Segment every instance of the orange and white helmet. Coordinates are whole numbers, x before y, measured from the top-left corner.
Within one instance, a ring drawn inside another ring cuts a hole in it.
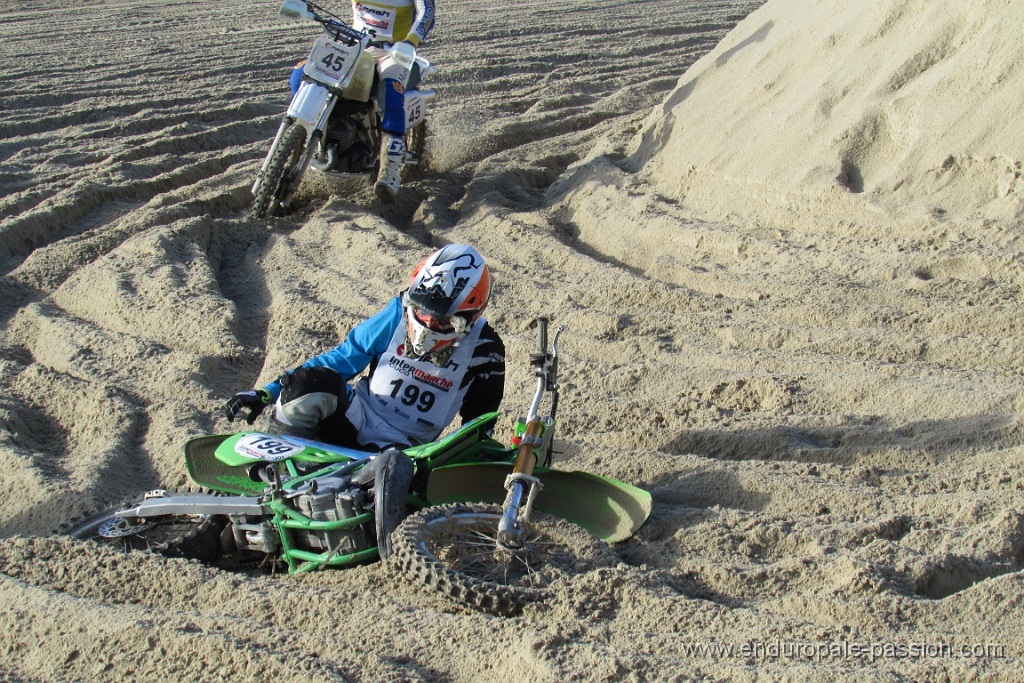
[[[477,250],[467,245],[448,245],[428,255],[412,272],[410,286],[403,298],[407,328],[407,351],[415,356],[430,355],[451,347],[466,334],[471,326],[480,316],[488,303],[491,291],[491,279],[487,265]]]

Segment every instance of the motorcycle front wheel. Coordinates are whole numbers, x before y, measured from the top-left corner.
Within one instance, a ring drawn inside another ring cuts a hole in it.
[[[307,134],[304,127],[293,123],[282,132],[280,144],[275,150],[266,169],[263,181],[256,193],[251,212],[253,218],[263,218],[269,215],[278,215],[284,207],[281,203],[291,195],[301,181],[301,175],[305,170],[302,163]]]
[[[555,517],[535,513],[529,523],[525,541],[521,548],[513,550],[501,548],[497,542],[497,528],[503,512],[499,506],[479,504],[452,504],[428,508],[408,517],[392,534],[393,554],[389,564],[407,577],[443,593],[458,602],[503,616],[517,614],[526,603],[543,600],[551,594],[550,587],[559,579],[603,566],[612,566],[616,561],[610,547],[577,525]]]

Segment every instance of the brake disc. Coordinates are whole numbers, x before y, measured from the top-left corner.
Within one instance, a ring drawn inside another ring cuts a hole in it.
[[[115,518],[104,523],[98,528],[97,532],[100,537],[109,538],[117,538],[135,535],[154,526],[154,523],[149,523],[133,524],[124,519],[119,518]]]

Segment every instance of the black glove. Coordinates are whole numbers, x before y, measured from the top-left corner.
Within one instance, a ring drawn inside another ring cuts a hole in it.
[[[233,421],[243,409],[247,408],[249,412],[245,419],[251,426],[263,410],[272,400],[272,395],[263,388],[236,393],[225,405],[225,413],[229,422]]]

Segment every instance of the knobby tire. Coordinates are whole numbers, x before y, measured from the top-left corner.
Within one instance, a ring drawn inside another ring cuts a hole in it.
[[[220,533],[224,524],[214,517],[177,515],[156,519],[150,523],[140,524],[117,518],[115,512],[132,506],[124,505],[91,517],[69,529],[66,534],[78,540],[91,541],[124,552],[153,552],[169,557],[179,557],[198,560],[207,564],[215,563],[220,553]],[[119,535],[109,536],[111,524]]]
[[[497,529],[501,514],[500,506],[478,504],[452,504],[428,508],[408,517],[392,534],[393,555],[388,565],[415,582],[421,582],[458,602],[499,615],[508,616],[517,614],[527,603],[541,601],[550,596],[552,584],[562,578],[614,563],[614,556],[609,546],[577,525],[555,517],[534,513],[529,524],[523,549],[515,552],[500,549],[496,542]]]
[[[412,128],[407,130],[404,136],[406,150],[412,153],[416,156],[418,163],[404,166],[402,170],[402,178],[403,182],[422,176],[427,161],[425,153],[425,143],[427,132],[427,122],[425,119],[421,124]]]
[[[283,133],[280,144],[267,167],[264,180],[256,194],[251,213],[254,218],[263,218],[269,215],[277,215],[280,211],[280,201],[294,180],[292,176],[302,157],[306,141],[306,131],[304,127],[293,123]]]

